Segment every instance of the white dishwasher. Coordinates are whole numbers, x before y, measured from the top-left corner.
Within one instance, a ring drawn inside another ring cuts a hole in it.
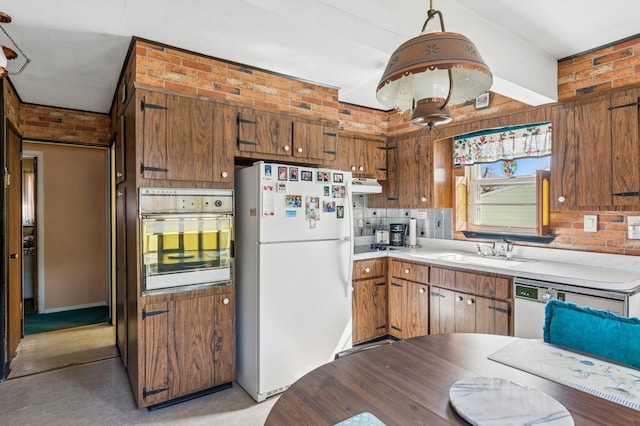
[[[514,281],[515,288],[514,293],[514,335],[521,338],[542,339],[545,316],[546,301],[557,299],[583,306],[609,311],[620,316],[628,316],[627,307],[627,295],[625,294],[552,282],[517,277]]]

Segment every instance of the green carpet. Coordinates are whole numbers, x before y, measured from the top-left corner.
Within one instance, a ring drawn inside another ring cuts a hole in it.
[[[46,314],[27,314],[24,318],[24,334],[27,335],[87,325],[107,322],[109,318],[107,305],[89,308],[72,310]]]

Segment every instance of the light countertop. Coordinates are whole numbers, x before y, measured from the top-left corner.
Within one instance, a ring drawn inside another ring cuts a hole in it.
[[[419,248],[395,247],[385,251],[370,251],[368,240],[357,238],[354,260],[367,259],[388,256],[394,258],[465,269],[497,273],[504,275],[534,279],[570,285],[631,294],[640,291],[640,258],[633,256],[611,255],[605,254],[515,246],[514,251],[515,258],[510,262],[503,258],[483,258],[475,254],[475,242],[446,240],[418,239]]]

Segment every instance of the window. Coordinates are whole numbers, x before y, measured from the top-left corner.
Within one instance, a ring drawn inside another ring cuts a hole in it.
[[[454,164],[464,166],[464,173],[456,176],[455,200],[456,204],[455,219],[455,231],[465,231],[465,235],[481,233],[521,234],[538,237],[550,235],[549,201],[550,157],[552,150],[552,125],[548,122],[544,122],[484,130],[454,137]]]
[[[469,188],[467,200],[468,222],[468,230],[522,234],[539,234],[541,211],[545,201],[541,202],[543,188],[537,187],[546,185],[546,192],[547,202],[546,213],[548,217],[548,180],[544,183],[545,172],[540,178],[538,170],[549,172],[550,156],[505,160],[489,163],[481,163],[466,167],[465,174],[465,179],[469,184]]]

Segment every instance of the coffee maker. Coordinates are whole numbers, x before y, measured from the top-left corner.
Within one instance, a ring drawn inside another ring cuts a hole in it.
[[[392,246],[403,246],[405,237],[405,226],[402,224],[396,223],[394,224],[390,224],[390,240],[389,244]]]

